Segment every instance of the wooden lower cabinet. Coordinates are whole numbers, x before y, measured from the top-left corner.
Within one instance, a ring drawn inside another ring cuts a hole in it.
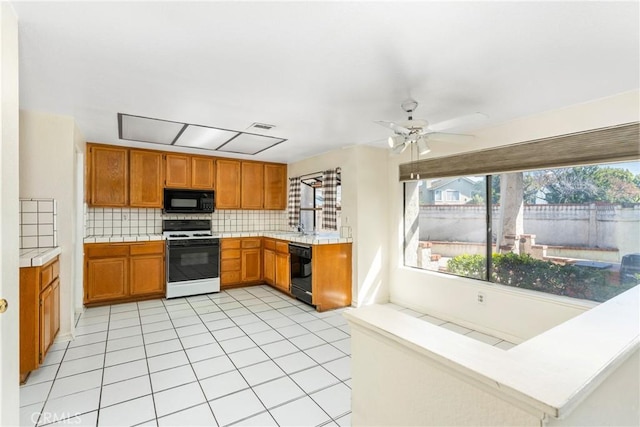
[[[85,278],[84,282],[85,294],[84,304],[92,305],[135,300],[165,296],[164,242],[160,241],[152,242],[118,243],[105,243],[85,244]]]
[[[352,293],[352,243],[340,244],[313,245],[312,268],[312,291],[313,297],[312,301],[318,311],[322,311],[351,305]]]
[[[220,276],[222,289],[250,284],[257,284],[262,282],[263,271],[262,270],[262,238],[256,237],[250,237],[248,238],[223,238],[221,241],[221,267]]]
[[[276,274],[275,287],[285,292],[290,293],[290,255],[287,253],[283,253],[277,252],[275,255],[275,266]]]
[[[127,297],[128,271],[128,266],[129,262],[128,257],[114,257],[112,258],[88,259],[86,263],[87,270],[86,274],[85,293],[85,303],[91,303],[103,301],[113,301]]]
[[[129,291],[130,295],[134,295],[163,294],[165,287],[164,279],[165,275],[164,270],[164,259],[163,255],[144,255],[140,256],[132,256],[130,259],[130,287]]]
[[[58,257],[41,267],[20,268],[20,383],[24,382],[31,371],[37,369],[43,361],[59,330],[60,322],[60,292],[59,269],[59,257]]]
[[[249,282],[260,281],[262,278],[262,257],[260,248],[255,249],[243,249],[241,253],[241,278],[242,282]]]
[[[276,278],[275,259],[275,251],[264,248],[263,253],[263,279],[267,284],[271,285],[275,285]]]

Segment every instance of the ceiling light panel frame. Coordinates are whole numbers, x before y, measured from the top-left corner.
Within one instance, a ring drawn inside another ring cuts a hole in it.
[[[187,123],[122,113],[117,113],[118,123],[118,139],[147,143],[212,151],[250,155],[256,155],[288,140],[283,138],[222,128]],[[160,136],[154,140],[140,135],[148,124],[147,134]],[[154,129],[154,127],[160,125],[165,130]],[[133,129],[126,128],[131,124],[135,125]],[[257,143],[257,148],[250,145]],[[162,132],[166,132],[163,136]]]

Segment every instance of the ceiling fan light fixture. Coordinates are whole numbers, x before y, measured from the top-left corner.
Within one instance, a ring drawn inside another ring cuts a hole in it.
[[[418,153],[421,155],[424,155],[430,152],[432,150],[428,147],[427,142],[427,138],[423,136],[417,140]]]
[[[404,143],[404,136],[400,135],[393,135],[388,138],[388,144],[390,148],[394,148],[396,146],[401,143]]]
[[[395,154],[400,154],[406,149],[409,144],[408,144],[403,141],[398,144],[397,144],[392,148],[392,152]]]

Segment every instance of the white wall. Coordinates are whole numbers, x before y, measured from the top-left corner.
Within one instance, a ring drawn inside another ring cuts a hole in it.
[[[81,244],[82,235],[76,236],[76,221],[82,221],[82,218],[77,218],[76,199],[76,146],[82,146],[83,139],[72,117],[38,112],[20,110],[20,197],[26,198],[35,197],[51,197],[57,199],[58,237],[58,246],[62,249],[60,275],[60,339],[70,338],[73,331],[74,310],[75,306],[74,291],[81,288],[76,284],[82,281],[82,276],[78,277],[74,268],[75,260],[76,244]]]
[[[8,310],[0,316],[0,425],[17,425],[19,421],[19,309],[19,279],[18,196],[19,192],[18,181],[19,172],[18,165],[19,130],[18,107],[19,103],[18,56],[18,26],[17,17],[10,3],[2,1],[0,5],[0,175],[0,297],[9,301]]]
[[[476,329],[517,342],[524,341],[592,307],[592,303],[513,289],[469,279],[404,267],[402,257],[403,190],[399,178],[398,165],[409,161],[408,154],[390,157],[388,183],[391,230],[389,240],[391,244],[389,261],[390,267],[389,277],[391,301],[431,313],[444,319],[472,326]],[[430,158],[510,144],[545,137],[632,122],[640,121],[640,91],[636,90],[615,96],[528,117],[476,132],[476,138],[470,143],[433,143]],[[484,292],[486,304],[477,304],[478,291]]]
[[[387,150],[363,146],[354,146],[343,149],[336,150],[288,165],[289,178],[337,167],[341,167],[342,193],[342,225],[351,227],[353,242],[353,272],[352,276],[353,286],[353,305],[361,305],[365,303],[384,302],[388,300],[388,212],[385,208],[388,202],[386,188]]]
[[[548,418],[547,426],[591,426],[595,427],[608,425],[627,426],[640,426],[640,390],[638,386],[638,378],[640,378],[640,354],[638,350],[608,377],[576,408],[565,419]]]

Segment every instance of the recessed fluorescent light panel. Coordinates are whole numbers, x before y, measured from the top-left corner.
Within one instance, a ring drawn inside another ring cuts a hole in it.
[[[218,148],[218,151],[234,153],[254,155],[281,143],[286,140],[284,139],[246,133],[241,133],[240,135]]]
[[[201,149],[206,150],[253,155],[257,154],[285,141],[286,139],[206,126],[164,120],[118,113],[118,124],[119,138],[125,140]]]
[[[212,150],[216,150],[219,147],[231,139],[239,135],[239,132],[236,132],[202,126],[188,125],[187,127],[177,140],[174,145],[179,146]]]
[[[120,139],[169,145],[173,143],[186,124],[175,122],[155,119],[137,116],[118,114],[119,132]]]

